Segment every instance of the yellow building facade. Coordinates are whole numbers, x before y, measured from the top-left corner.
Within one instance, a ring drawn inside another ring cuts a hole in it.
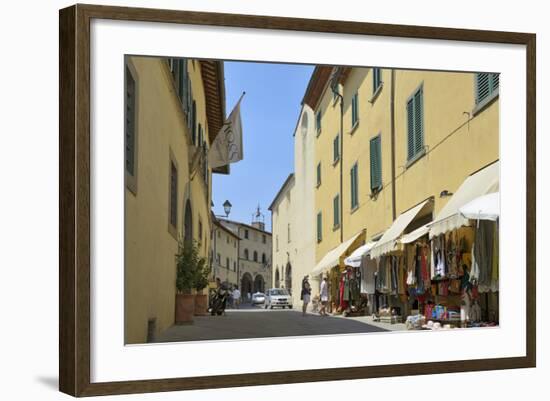
[[[217,62],[147,57],[127,57],[125,65],[125,330],[125,343],[143,343],[152,340],[174,323],[176,266],[175,261],[179,240],[193,240],[198,244],[201,256],[209,258],[211,231],[210,205],[211,201],[211,170],[208,166],[206,154],[213,139],[223,123],[224,112],[223,66]]]
[[[468,176],[499,159],[499,122],[498,75],[487,74],[400,70],[369,68],[335,68],[322,66],[315,69],[303,101],[314,110],[316,118],[315,165],[317,179],[315,193],[315,212],[317,216],[317,235],[316,258],[317,263],[330,251],[349,239],[359,234],[350,251],[363,242],[378,239],[399,215],[425,200],[430,199],[432,207],[429,214],[410,226],[418,226],[429,222],[441,209],[461,184]],[[343,114],[340,106],[343,100]]]

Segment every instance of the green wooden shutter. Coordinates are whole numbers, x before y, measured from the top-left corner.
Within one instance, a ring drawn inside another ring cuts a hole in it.
[[[321,185],[321,163],[319,162],[317,166],[317,186]]]
[[[319,134],[321,130],[321,111],[318,111],[316,115],[316,128],[317,134]]]
[[[499,74],[495,73],[496,74],[491,74],[491,80],[490,78],[491,86],[491,92],[494,92],[499,86]]]
[[[339,135],[337,134],[333,141],[333,162],[339,161],[340,153]]]
[[[476,104],[478,104],[490,95],[490,89],[491,83],[490,74],[486,73],[477,73],[475,77],[476,99]]]
[[[351,99],[351,125],[352,127],[356,124],[359,117],[358,113],[359,109],[358,105],[359,101],[359,98],[356,92]]]
[[[408,160],[412,159],[414,155],[414,105],[412,97],[407,103],[407,156]]]
[[[351,208],[354,209],[358,204],[358,178],[357,176],[358,168],[356,163],[352,168],[350,172],[351,194]]]
[[[339,195],[335,195],[337,196],[333,199],[333,209],[334,213],[333,220],[333,226],[335,227],[339,226],[340,222],[340,207],[339,209],[340,202]]]
[[[317,240],[318,242],[322,241],[322,215],[320,211],[317,215]]]
[[[370,165],[371,187],[371,191],[374,191],[378,189],[382,186],[381,158],[381,136],[379,135],[376,137],[371,139],[370,144]]]
[[[373,75],[372,73],[373,79],[373,93],[375,93],[381,84],[381,69],[379,68],[373,68]]]
[[[125,71],[126,81],[126,95],[125,137],[125,163],[127,172],[134,177],[135,173],[135,124],[136,86],[134,78],[127,67]]]
[[[423,90],[421,89],[414,95],[414,153],[415,155],[421,152],[423,148],[424,144],[423,133]]]

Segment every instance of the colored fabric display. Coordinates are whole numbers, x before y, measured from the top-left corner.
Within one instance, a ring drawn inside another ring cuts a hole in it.
[[[473,265],[472,269],[473,273],[470,278],[473,283],[477,285],[480,292],[486,292],[491,291],[493,283],[498,288],[498,284],[492,282],[493,274],[493,266],[498,271],[498,259],[496,262],[496,266],[494,266],[493,253],[495,246],[495,223],[491,221],[478,221],[477,224],[475,234],[474,244],[472,252],[473,256]]]
[[[415,259],[415,247],[410,245],[406,247],[406,267],[407,271],[406,284],[410,287],[416,285],[415,264],[416,266]]]

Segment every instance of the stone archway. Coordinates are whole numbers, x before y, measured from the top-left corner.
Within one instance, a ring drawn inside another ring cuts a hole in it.
[[[260,274],[258,274],[254,279],[254,287],[253,285],[254,292],[260,292],[264,293],[265,291],[265,281],[262,275]]]
[[[292,267],[290,263],[291,262],[288,262],[285,269],[285,277],[284,275],[285,281],[285,287],[291,295],[292,293]]]
[[[248,294],[252,295],[253,293],[253,280],[251,274],[247,272],[242,275],[240,289],[242,297],[246,300],[248,300]]]

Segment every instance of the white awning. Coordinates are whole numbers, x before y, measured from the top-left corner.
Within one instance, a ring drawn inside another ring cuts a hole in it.
[[[461,214],[468,219],[477,220],[489,220],[494,221],[498,220],[500,213],[500,192],[494,192],[489,194],[481,196],[471,201],[459,209]]]
[[[396,249],[397,240],[412,221],[427,204],[428,204],[429,200],[427,200],[398,216],[397,218],[377,243],[371,250],[371,258],[377,258]]]
[[[402,244],[406,244],[414,242],[414,241],[423,236],[429,233],[429,225],[431,224],[427,224],[423,226],[422,226],[407,234],[403,235],[400,241]]]
[[[469,219],[463,216],[458,209],[476,198],[483,195],[499,191],[499,163],[498,161],[469,176],[462,184],[447,203],[441,210],[430,227],[430,238],[438,235],[469,224]]]
[[[316,266],[311,273],[312,276],[316,276],[321,274],[326,271],[334,267],[339,265],[339,259],[348,249],[358,237],[362,232],[362,231],[349,238],[349,239],[327,253]]]
[[[360,267],[362,258],[369,253],[372,248],[376,243],[375,241],[371,241],[358,248],[348,257],[344,261],[347,266],[356,267]]]

